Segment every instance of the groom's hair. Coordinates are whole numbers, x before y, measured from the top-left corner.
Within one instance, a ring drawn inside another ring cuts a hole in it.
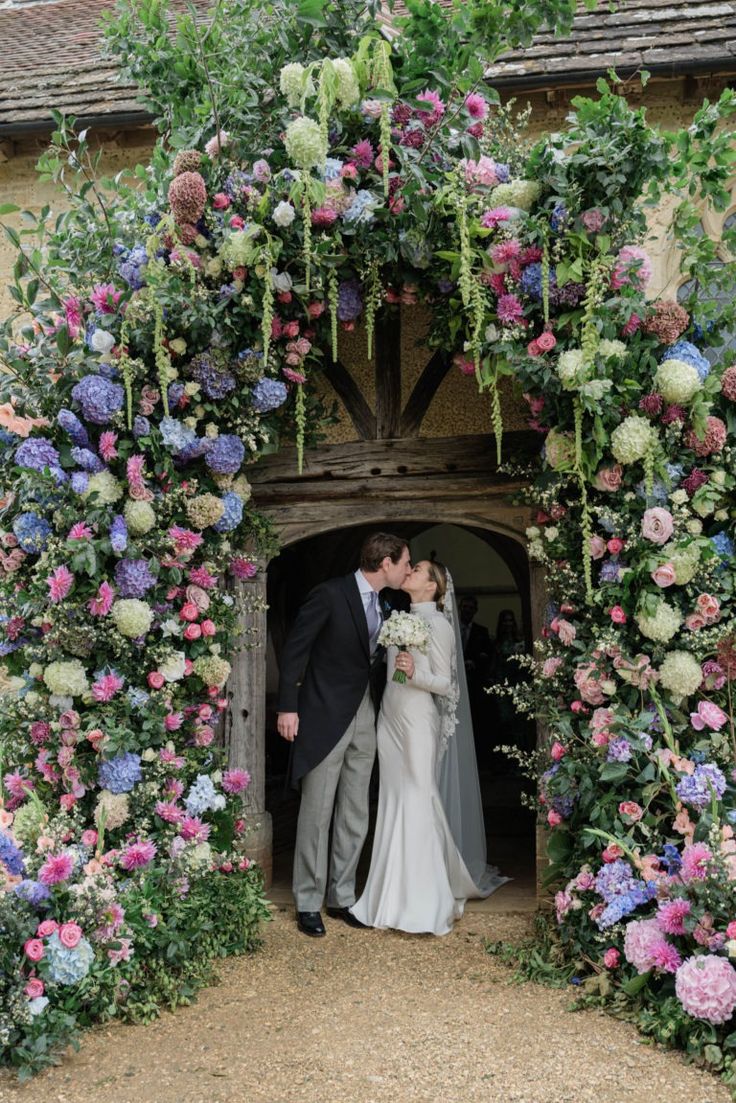
[[[373,572],[378,570],[384,559],[388,556],[393,563],[397,563],[401,558],[404,548],[409,546],[405,540],[392,534],[379,532],[370,534],[365,540],[361,549],[359,566],[361,570]]]

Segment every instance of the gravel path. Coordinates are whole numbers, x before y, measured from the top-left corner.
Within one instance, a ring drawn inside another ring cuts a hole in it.
[[[327,919],[328,937],[312,941],[299,934],[289,913],[279,912],[265,931],[265,948],[252,958],[230,960],[221,967],[221,984],[202,993],[197,1003],[144,1028],[114,1024],[87,1033],[80,1052],[21,1089],[4,1078],[0,1081],[0,1099],[14,1103],[295,1103],[563,1103],[652,1103],[729,1103],[729,1092],[711,1076],[683,1063],[677,1055],[642,1044],[634,1028],[592,1011],[568,1015],[569,994],[529,984],[509,984],[510,969],[484,953],[481,939],[523,937],[530,917],[469,913],[446,938],[357,930]]]

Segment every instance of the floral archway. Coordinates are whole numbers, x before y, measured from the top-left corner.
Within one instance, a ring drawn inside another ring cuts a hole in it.
[[[216,750],[239,616],[233,583],[250,576],[270,543],[268,527],[251,506],[246,466],[284,438],[297,439],[299,454],[316,438],[321,412],[308,384],[326,358],[336,357],[340,331],[363,322],[370,348],[376,315],[409,295],[432,307],[431,341],[493,397],[493,429],[500,447],[499,377],[513,375],[526,399],[545,454],[529,481],[538,523],[528,532],[531,556],[545,565],[552,601],[530,707],[552,733],[539,791],[551,832],[552,875],[568,885],[556,897],[561,943],[576,969],[588,968],[601,996],[613,990],[644,1007],[654,1030],[703,1051],[714,1067],[729,1068],[736,990],[734,787],[732,560],[735,367],[703,356],[724,321],[708,303],[648,302],[645,202],[679,193],[673,227],[692,272],[712,259],[694,233],[698,202],[724,207],[728,201],[730,91],[676,136],[657,133],[602,81],[597,100],[579,99],[565,132],[526,145],[509,114],[472,87],[448,101],[422,79],[401,88],[384,38],[362,38],[353,55],[285,64],[274,92],[279,137],[272,147],[217,120],[202,148],[159,149],[133,189],[122,180],[106,192],[96,183],[86,139],[62,119],[41,169],[66,186],[72,206],[55,226],[45,211],[27,230],[6,229],[19,250],[12,293],[19,307],[0,340],[3,365],[2,627],[4,796],[0,859],[8,890],[0,895],[3,1058],[27,1071],[41,1067],[80,1023],[114,1014],[137,1019],[191,995],[217,955],[252,948],[265,912],[259,872],[248,862],[241,807],[248,772],[227,767]]]

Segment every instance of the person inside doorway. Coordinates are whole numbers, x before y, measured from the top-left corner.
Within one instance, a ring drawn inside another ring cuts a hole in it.
[[[490,765],[490,749],[494,742],[491,731],[494,711],[493,703],[486,691],[490,681],[494,657],[494,647],[488,628],[475,620],[478,610],[478,600],[474,594],[465,594],[459,600],[460,628],[477,759],[479,768],[484,769]]]

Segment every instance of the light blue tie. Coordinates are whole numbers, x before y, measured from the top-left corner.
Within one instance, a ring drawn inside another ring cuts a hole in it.
[[[366,612],[369,637],[370,649],[371,653],[375,650],[382,623],[378,601],[378,593],[372,589],[370,596],[368,607]]]

